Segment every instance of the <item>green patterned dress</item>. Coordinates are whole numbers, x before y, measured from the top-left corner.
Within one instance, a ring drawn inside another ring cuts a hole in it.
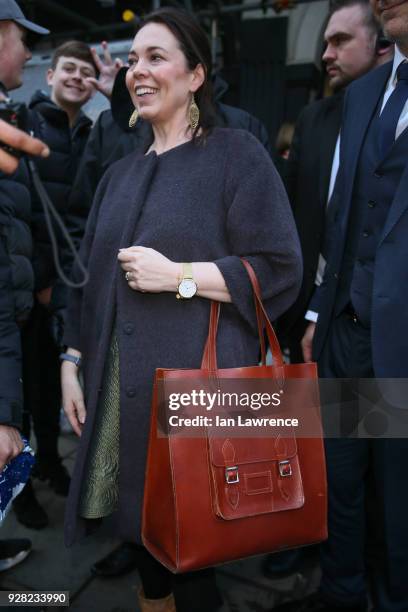
[[[95,430],[90,445],[90,450],[82,487],[81,494],[79,513],[83,518],[96,519],[108,516],[116,510],[118,499],[119,451],[120,408],[119,355],[117,339],[114,333],[112,338],[107,363],[105,369],[105,381],[104,388],[96,418]]]

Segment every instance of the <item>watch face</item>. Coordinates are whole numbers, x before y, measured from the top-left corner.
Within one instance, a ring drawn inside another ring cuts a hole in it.
[[[197,286],[195,282],[191,279],[183,279],[180,283],[179,288],[178,286],[178,291],[182,298],[186,298],[185,299],[193,297],[197,291]]]

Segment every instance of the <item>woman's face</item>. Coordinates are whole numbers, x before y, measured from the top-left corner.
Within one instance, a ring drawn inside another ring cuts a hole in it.
[[[204,80],[202,65],[198,65],[192,72],[188,68],[186,59],[176,38],[167,27],[161,24],[149,23],[140,30],[135,37],[129,56],[129,67],[126,77],[126,83],[133,102],[141,117],[153,123],[164,123],[174,119],[177,115],[186,118],[192,92],[196,91]]]

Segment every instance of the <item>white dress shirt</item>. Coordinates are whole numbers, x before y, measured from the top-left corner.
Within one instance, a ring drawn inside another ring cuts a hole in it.
[[[328,194],[327,199],[326,206],[328,206],[333,193],[339,167],[340,157],[340,132],[337,138],[334,154],[332,162],[331,171]],[[317,272],[316,271],[315,285],[318,286],[322,283],[326,264],[326,261],[321,252],[319,256]]]

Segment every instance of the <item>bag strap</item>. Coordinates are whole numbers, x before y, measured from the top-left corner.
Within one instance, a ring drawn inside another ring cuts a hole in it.
[[[266,330],[275,366],[283,366],[284,362],[278,339],[264,307],[262,299],[260,286],[255,272],[249,262],[241,258],[241,260],[248,274],[252,286],[257,320],[257,323],[263,366],[266,362],[266,357],[264,331],[265,328]],[[211,306],[208,337],[205,346],[202,360],[201,369],[212,371],[217,371],[216,341],[220,310],[220,303],[212,301]]]
[[[263,303],[261,289],[255,272],[250,263],[241,257],[241,261],[246,269],[251,282],[254,294],[254,300],[257,308],[258,328],[259,330],[259,320],[262,320],[262,336],[261,343],[264,338],[263,329],[266,328],[269,344],[273,358],[274,365],[284,366],[284,362],[280,345],[272,324],[269,318]]]

